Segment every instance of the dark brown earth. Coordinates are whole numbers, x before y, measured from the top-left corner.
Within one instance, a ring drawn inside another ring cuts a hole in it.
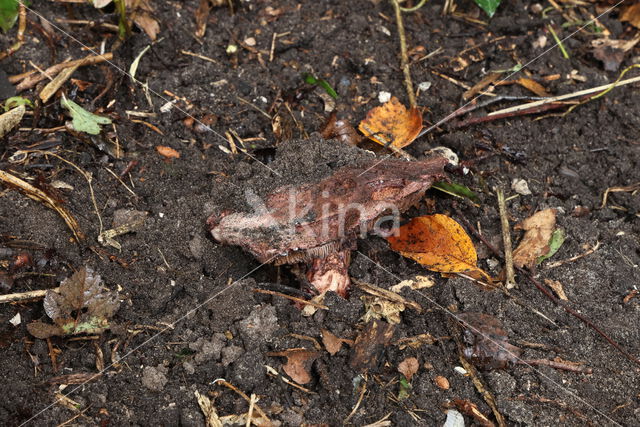
[[[80,68],[73,77],[93,83],[84,93],[67,83],[66,94],[88,109],[112,116],[125,156],[118,160],[95,146],[63,131],[46,135],[39,132],[15,131],[0,143],[0,169],[48,184],[58,179],[72,186],[57,192],[88,237],[76,245],[69,230],[55,212],[19,193],[0,188],[0,256],[10,262],[20,250],[11,247],[17,240],[28,241],[34,264],[17,272],[13,285],[2,293],[51,288],[84,264],[100,273],[108,287],[121,289],[123,301],[113,320],[114,327],[93,340],[51,339],[59,369],[54,373],[47,342],[34,338],[25,329],[30,321],[47,319],[40,301],[0,305],[0,421],[5,425],[57,425],[80,413],[54,402],[61,386],[51,383],[52,377],[74,373],[95,373],[98,348],[102,352],[107,370],[99,380],[63,389],[83,413],[73,423],[91,425],[204,425],[194,391],[213,397],[219,415],[246,413],[249,404],[227,388],[212,383],[222,377],[248,395],[260,397],[258,405],[283,426],[307,423],[341,424],[355,406],[364,380],[368,391],[349,422],[361,426],[388,416],[393,425],[442,425],[448,401],[467,398],[489,416],[492,414],[470,379],[453,370],[460,364],[445,308],[496,315],[504,324],[512,343],[524,348],[524,357],[582,362],[593,370],[591,375],[521,365],[480,373],[509,425],[640,425],[640,368],[611,347],[597,334],[548,300],[523,276],[513,293],[524,305],[498,291],[487,292],[463,278],[444,279],[391,251],[384,239],[370,237],[359,241],[350,276],[385,288],[416,275],[432,275],[438,285],[420,292],[405,290],[403,295],[422,305],[424,312],[403,311],[394,339],[428,333],[442,339],[418,349],[401,349],[390,344],[363,378],[349,366],[350,353],[346,346],[333,357],[324,350],[311,367],[312,380],[304,393],[267,374],[265,364],[281,372],[285,359],[266,355],[292,347],[313,347],[291,334],[310,336],[319,341],[322,328],[344,338],[355,339],[365,310],[357,286],[347,301],[335,295],[327,295],[328,310],[306,317],[288,300],[255,293],[259,284],[299,285],[287,267],[262,266],[238,248],[217,245],[206,232],[205,220],[213,212],[244,206],[245,189],[261,193],[281,185],[314,180],[371,154],[316,135],[327,115],[319,87],[294,100],[304,86],[301,74],[307,71],[325,79],[339,92],[338,110],[355,125],[377,102],[381,90],[406,101],[393,10],[387,1],[234,1],[235,13],[224,7],[212,9],[207,32],[202,41],[193,38],[197,0],[154,2],[161,27],[158,40],[141,60],[136,77],[160,95],[167,91],[189,101],[165,113],[159,108],[172,98],[147,97],[141,88],[108,64]],[[566,231],[567,240],[552,260],[572,258],[600,241],[597,252],[554,268],[542,266],[535,277],[561,281],[572,307],[589,317],[630,353],[640,356],[640,297],[624,300],[640,284],[640,198],[637,193],[621,192],[610,195],[609,206],[599,208],[607,187],[626,186],[640,181],[640,92],[637,84],[616,89],[562,117],[516,117],[456,130],[448,125],[415,141],[406,151],[419,158],[433,146],[451,147],[463,161],[470,161],[470,173],[451,178],[478,192],[479,206],[457,200],[458,209],[488,240],[501,245],[500,223],[493,186],[508,188],[514,178],[526,179],[533,194],[507,202],[513,224],[548,206],[558,210],[558,225]],[[421,10],[404,16],[409,47],[424,46],[415,59],[441,49],[438,54],[412,64],[413,83],[431,82],[431,87],[417,96],[421,106],[429,107],[425,121],[435,123],[460,106],[464,89],[432,73],[434,70],[472,86],[490,71],[533,61],[521,74],[539,80],[551,94],[563,94],[613,81],[618,73],[606,72],[588,48],[596,35],[580,32],[564,43],[571,55],[566,61],[556,48],[540,57],[545,49],[533,46],[552,21],[564,37],[571,34],[559,27],[566,20],[554,9],[544,19],[523,1],[506,1],[486,27],[458,17],[441,16],[443,1],[429,1]],[[10,155],[41,141],[55,141],[48,149],[93,175],[93,190],[102,221],[108,229],[119,209],[144,211],[150,214],[140,231],[115,238],[122,246],[121,251],[107,247],[99,254],[91,250],[100,230],[87,182],[73,167],[55,157],[32,154],[26,162],[10,163]],[[55,52],[36,29],[41,20],[31,12],[24,47],[1,68],[10,76],[32,69],[30,62],[43,67],[88,54],[74,40],[56,30]],[[117,22],[113,11],[34,1],[33,9],[90,48],[97,48],[105,37],[108,51],[118,37],[87,25],[70,25],[60,18]],[[51,129],[64,123],[65,117],[57,99],[40,108],[39,115],[26,117],[20,125]],[[433,190],[426,195],[429,203],[406,213],[405,219],[433,211],[461,219],[453,208],[455,199]],[[124,70],[151,41],[138,31],[114,52],[114,64]],[[407,357],[416,357],[421,363],[408,398],[398,403],[398,366]],[[631,38],[635,30],[618,20],[618,10],[599,19],[615,38]],[[225,153],[218,146],[231,147],[221,135],[232,129],[242,138],[253,138],[246,146],[251,155]],[[279,116],[288,126],[287,141],[276,139],[270,119],[257,109]],[[477,240],[480,266],[496,275],[495,257]],[[213,117],[213,133],[185,126],[186,111],[199,120]],[[129,120],[128,110],[155,112],[155,117],[141,119],[156,126],[164,134]],[[153,148],[158,145],[174,147],[182,157],[167,162]],[[227,45],[254,37],[256,47],[226,54]],[[458,2],[458,10],[486,21],[470,0]],[[108,170],[121,174],[133,160],[138,163],[122,177],[134,196]],[[620,69],[639,61],[638,47],[627,55]],[[500,94],[529,95],[515,86],[499,87]],[[434,384],[435,376],[446,376],[451,387],[444,391]],[[470,64],[458,72],[456,59],[462,50]],[[183,49],[215,59],[215,63],[181,54]],[[9,47],[16,29],[0,38],[0,48]],[[110,79],[114,86],[92,105]],[[269,54],[274,32],[278,36],[272,60]],[[19,312],[22,323],[16,327],[8,322]],[[575,69],[585,83],[567,77]],[[559,74],[560,78],[549,83],[540,77]],[[288,100],[297,127],[282,100]],[[36,91],[21,95],[35,99]]]

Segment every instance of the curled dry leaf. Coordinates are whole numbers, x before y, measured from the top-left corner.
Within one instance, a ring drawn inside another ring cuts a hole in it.
[[[546,209],[536,213],[513,228],[525,230],[525,234],[520,243],[513,253],[513,262],[516,267],[532,267],[540,257],[549,252],[549,242],[552,236],[556,222],[556,211],[553,209]]]
[[[593,51],[594,57],[602,62],[606,71],[614,72],[618,70],[627,53],[640,41],[640,35],[631,40],[618,40],[606,38],[592,41]]]
[[[398,372],[404,375],[407,380],[410,381],[415,373],[419,370],[419,363],[417,358],[413,357],[408,357],[403,360],[398,366]]]
[[[470,313],[459,314],[459,318],[464,326],[464,341],[467,346],[464,349],[464,356],[479,368],[486,369],[496,369],[505,368],[508,363],[516,363],[521,353],[521,349],[509,343],[507,333],[504,329],[500,320],[490,315],[482,313]]]
[[[176,150],[170,147],[166,146],[156,146],[156,151],[162,156],[168,159],[180,158],[180,153]]]
[[[453,219],[441,214],[414,218],[408,223],[400,227],[398,235],[388,237],[391,248],[406,257],[416,261],[430,270],[445,273],[464,273],[475,278],[491,281],[487,273],[476,266],[477,260],[477,254],[474,246],[470,238],[461,226]]]
[[[58,292],[48,290],[43,303],[46,314],[54,321],[54,325],[41,322],[34,322],[27,325],[28,331],[37,338],[48,338],[52,336],[70,335],[86,333],[98,334],[109,328],[109,321],[120,305],[118,293],[110,291],[103,287],[100,276],[95,274],[90,268],[84,267],[62,282]]]
[[[365,313],[362,318],[362,321],[367,322],[374,319],[384,319],[391,324],[399,324],[401,320],[400,313],[405,310],[405,306],[402,302],[392,301],[383,297],[366,295],[361,297],[365,308]]]
[[[536,95],[540,97],[547,97],[551,96],[541,84],[531,79],[525,78],[520,78],[516,80],[519,85],[527,89],[532,92]]]
[[[391,100],[381,106],[371,109],[364,120],[360,122],[359,129],[366,137],[384,146],[390,144],[398,148],[402,148],[412,143],[418,135],[422,129],[422,115],[417,108],[412,108],[408,110],[399,101],[396,97],[392,97]]]
[[[311,381],[311,376],[309,371],[314,360],[316,360],[320,355],[320,353],[316,351],[303,348],[294,348],[279,352],[273,352],[266,354],[269,356],[287,357],[287,363],[283,366],[283,370],[298,384],[305,384]]]
[[[341,338],[335,335],[328,330],[323,328],[322,333],[322,340],[324,345],[327,350],[332,356],[338,353],[342,347],[342,343],[353,343],[352,341],[347,339]]]
[[[348,121],[343,119],[337,120],[337,113],[334,111],[328,118],[326,122],[320,131],[321,135],[324,139],[337,139],[345,144],[356,146],[362,138]]]
[[[154,17],[155,11],[151,4],[151,0],[125,0],[127,10],[132,21],[148,35],[151,40],[155,40],[160,29],[158,21]]]
[[[640,29],[640,3],[636,2],[628,6],[623,10],[619,17],[620,21],[624,22],[628,22],[635,27]]]

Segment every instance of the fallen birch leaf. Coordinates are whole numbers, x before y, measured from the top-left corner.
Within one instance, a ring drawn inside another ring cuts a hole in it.
[[[640,28],[640,3],[636,2],[636,3],[630,5],[623,10],[618,19],[623,22],[628,22],[636,28]]]
[[[549,251],[545,254],[541,256],[537,259],[537,264],[541,263],[545,260],[553,256],[561,247],[565,240],[565,234],[563,229],[557,229],[553,232],[549,242]]]
[[[283,351],[266,353],[269,356],[287,357],[287,363],[282,367],[286,374],[298,384],[305,384],[311,381],[311,376],[309,372],[311,365],[320,355],[320,353],[316,351],[303,348],[294,348]]]
[[[162,156],[168,159],[180,158],[180,153],[176,150],[170,147],[166,146],[156,146],[156,151]]]
[[[476,266],[477,260],[477,253],[471,240],[462,227],[453,219],[441,214],[414,218],[408,223],[400,227],[398,235],[387,238],[391,248],[406,257],[416,261],[428,269],[442,273],[464,273],[472,277],[491,281],[490,276],[481,269]]]
[[[516,267],[531,267],[535,264],[539,257],[549,253],[549,243],[555,228],[556,218],[556,211],[553,209],[546,209],[536,213],[513,228],[517,229],[521,229],[525,230],[525,234],[520,243],[513,253],[513,262]]]
[[[366,137],[384,146],[390,144],[398,148],[402,148],[412,143],[422,129],[422,115],[417,108],[412,108],[408,110],[399,101],[396,97],[392,97],[391,100],[381,106],[371,109],[364,120],[359,123],[359,129]]]
[[[403,374],[408,381],[412,381],[411,380],[414,374],[418,371],[419,367],[419,363],[417,358],[413,357],[408,357],[403,360],[398,366],[397,371]]]

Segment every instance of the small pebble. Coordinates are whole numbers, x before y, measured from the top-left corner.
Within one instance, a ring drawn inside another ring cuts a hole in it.
[[[519,179],[515,178],[512,181],[511,186],[512,190],[521,195],[531,195],[532,193],[529,188],[527,183],[528,182],[523,179]]]
[[[388,102],[391,98],[391,94],[390,92],[382,91],[380,93],[379,91],[378,98],[379,102],[384,104],[384,103]]]
[[[443,390],[447,390],[450,388],[450,384],[446,377],[441,376],[437,376],[434,380],[435,384],[441,389]]]

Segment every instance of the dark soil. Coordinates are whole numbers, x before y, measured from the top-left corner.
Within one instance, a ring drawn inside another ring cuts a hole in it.
[[[48,320],[40,300],[0,306],[1,421],[5,425],[56,425],[80,413],[56,402],[56,392],[68,393],[82,413],[73,423],[95,425],[204,425],[204,419],[193,392],[210,395],[220,416],[247,412],[245,399],[213,381],[222,377],[242,391],[260,397],[258,405],[282,426],[312,423],[341,424],[356,405],[363,381],[367,391],[349,423],[363,426],[388,416],[393,425],[443,425],[447,402],[466,398],[491,418],[491,411],[469,378],[454,371],[460,363],[447,310],[490,313],[502,321],[512,343],[523,348],[525,359],[560,359],[583,363],[594,371],[592,375],[519,365],[480,374],[509,425],[640,425],[640,369],[589,328],[547,299],[522,274],[512,294],[524,305],[498,291],[485,291],[464,278],[441,278],[389,249],[385,240],[373,236],[359,241],[350,270],[351,277],[385,288],[416,275],[431,275],[438,285],[418,292],[405,290],[403,295],[421,304],[425,313],[405,309],[393,339],[428,333],[440,340],[416,349],[388,345],[363,377],[351,368],[348,345],[332,357],[324,350],[311,367],[312,380],[303,392],[266,373],[265,364],[281,372],[286,359],[266,353],[314,345],[299,334],[321,341],[322,328],[352,340],[362,328],[363,292],[354,286],[348,301],[330,293],[325,300],[330,309],[306,318],[289,300],[253,292],[261,284],[299,287],[289,267],[262,266],[239,248],[215,244],[204,226],[210,213],[243,206],[246,188],[262,194],[281,185],[310,181],[373,155],[315,135],[326,118],[321,88],[308,88],[300,76],[307,71],[327,80],[339,93],[337,109],[355,125],[377,102],[380,90],[392,93],[406,103],[393,10],[387,1],[342,2],[243,1],[212,10],[204,39],[194,39],[196,0],[154,2],[161,38],[141,59],[136,77],[165,99],[150,95],[109,64],[79,68],[73,77],[93,83],[84,92],[68,82],[63,90],[85,108],[112,116],[124,156],[118,159],[101,149],[101,137],[82,138],[65,132],[14,131],[0,143],[0,168],[42,185],[63,182],[71,187],[55,190],[88,238],[78,245],[57,213],[17,192],[0,187],[0,247],[3,293],[51,288],[85,264],[97,270],[109,288],[120,290],[123,301],[110,330],[87,340],[53,337],[49,344],[57,356],[57,371],[53,366],[47,341],[33,338],[25,326],[35,320]],[[560,281],[573,308],[589,317],[630,353],[640,357],[640,297],[624,299],[638,288],[640,257],[640,196],[629,192],[612,193],[607,208],[600,207],[604,190],[640,181],[640,93],[638,85],[619,88],[563,117],[516,117],[456,130],[448,123],[406,148],[417,159],[433,146],[448,146],[469,164],[470,174],[450,177],[479,193],[478,206],[430,190],[427,204],[407,212],[405,218],[436,211],[476,225],[492,243],[501,246],[500,222],[493,187],[509,188],[513,179],[525,179],[533,193],[507,202],[513,224],[544,208],[555,208],[568,238],[552,261],[570,258],[601,242],[595,253],[552,269],[541,265],[535,277]],[[411,67],[414,83],[429,82],[432,86],[417,97],[429,125],[461,106],[462,88],[432,73],[436,71],[472,86],[490,70],[507,69],[538,57],[545,49],[533,46],[552,21],[564,37],[563,17],[553,9],[544,20],[527,2],[506,0],[487,27],[442,13],[443,0],[432,0],[419,11],[404,15],[409,47],[423,46]],[[615,79],[590,52],[591,33],[579,32],[564,43],[572,56],[567,61],[556,48],[532,62],[521,74],[538,80],[554,95],[602,85]],[[43,22],[31,12],[24,46],[1,66],[8,75],[86,55],[80,45],[57,30],[50,45],[39,30]],[[101,28],[65,23],[62,18],[117,23],[114,12],[48,2],[32,2],[34,10],[89,47],[112,46],[118,36]],[[32,152],[26,161],[11,162],[12,154],[48,140],[48,149],[91,174],[96,203],[106,229],[124,209],[149,212],[142,229],[116,238],[122,251],[96,243],[100,228],[87,182],[70,163]],[[54,128],[67,120],[56,98],[24,118],[21,127]],[[137,31],[114,51],[114,64],[125,70],[151,40]],[[409,356],[421,363],[407,398],[398,402],[398,364]],[[101,358],[109,368],[98,380],[61,389],[54,376],[96,372]],[[618,21],[618,10],[599,19],[615,38],[631,38],[635,29]],[[228,154],[229,142],[220,136],[231,129],[245,140],[248,154]],[[480,266],[497,275],[496,258],[477,240]],[[9,265],[20,252],[30,253],[34,263],[12,272]],[[176,149],[181,157],[168,162],[155,151],[158,144]],[[486,21],[471,1],[458,1],[458,10]],[[187,124],[188,114],[199,120],[210,120],[214,133]],[[227,55],[227,46],[251,37],[257,43]],[[281,118],[285,131],[277,138],[270,119],[259,110]],[[502,94],[529,95],[522,88],[507,85],[496,90]],[[637,47],[622,61],[621,70],[639,59]],[[164,90],[181,97],[172,110],[160,110],[171,98]],[[448,391],[436,387],[435,376],[444,376],[451,382]],[[13,42],[15,29],[0,38],[2,50]],[[214,58],[215,63],[179,53],[184,50]],[[130,117],[131,109],[156,113],[153,117]],[[18,327],[8,323],[18,312],[22,318]],[[575,69],[585,82],[568,77]],[[416,59],[439,49],[439,53],[421,61]],[[157,131],[130,118],[151,122]],[[460,70],[459,53],[469,63]],[[546,82],[542,77],[556,74],[560,78]],[[96,102],[108,81],[113,85]],[[279,34],[270,59],[273,34]],[[36,100],[36,90],[21,94]]]

